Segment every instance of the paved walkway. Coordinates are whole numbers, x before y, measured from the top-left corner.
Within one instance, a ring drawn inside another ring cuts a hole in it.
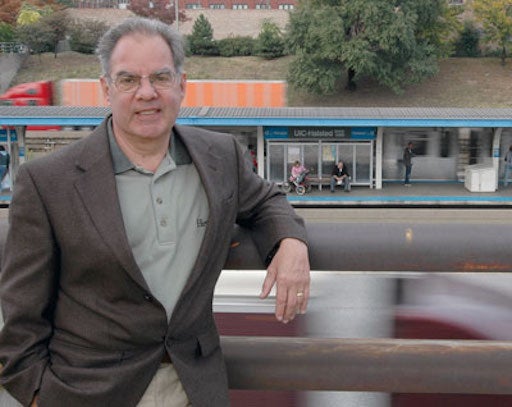
[[[495,192],[472,192],[465,188],[463,183],[430,182],[414,183],[408,188],[401,183],[384,183],[382,189],[372,189],[368,187],[353,186],[351,193],[345,193],[339,186],[335,193],[330,193],[329,186],[324,186],[321,192],[314,186],[311,193],[299,196],[292,192],[288,194],[289,201],[295,206],[319,206],[323,205],[350,206],[444,206],[512,206],[512,184],[505,188],[501,187]]]

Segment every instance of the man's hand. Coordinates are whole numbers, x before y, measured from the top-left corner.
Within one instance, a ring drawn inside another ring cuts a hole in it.
[[[280,243],[280,245],[267,270],[267,275],[264,281],[260,298],[266,298],[269,294],[275,283],[276,285],[276,306],[275,315],[278,320],[287,323],[293,319],[297,313],[302,314],[306,312],[310,289],[310,268],[308,254],[308,250],[306,244],[300,240],[291,238],[285,238]]]

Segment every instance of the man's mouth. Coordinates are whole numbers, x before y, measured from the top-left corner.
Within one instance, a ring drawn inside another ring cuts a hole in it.
[[[160,111],[157,109],[154,109],[150,110],[146,110],[137,112],[138,115],[153,115],[158,113]]]

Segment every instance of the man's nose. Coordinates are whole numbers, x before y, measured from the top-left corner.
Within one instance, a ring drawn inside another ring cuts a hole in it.
[[[146,97],[150,96],[152,97],[156,94],[156,90],[151,82],[149,77],[145,76],[144,76],[142,77],[141,77],[139,86],[137,90],[137,94]]]

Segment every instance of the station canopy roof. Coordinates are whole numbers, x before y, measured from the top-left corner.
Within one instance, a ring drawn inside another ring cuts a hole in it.
[[[178,124],[206,127],[287,126],[336,127],[508,127],[512,128],[512,108],[441,108],[417,107],[413,108],[349,107],[290,107],[276,108],[184,107],[179,111]],[[108,107],[39,106],[38,106],[0,106],[0,126],[50,125],[67,126],[97,126],[110,111]]]

